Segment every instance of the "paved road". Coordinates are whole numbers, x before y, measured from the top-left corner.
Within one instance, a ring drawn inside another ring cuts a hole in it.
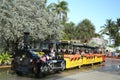
[[[55,74],[47,75],[45,78],[37,79],[30,75],[29,76],[25,76],[21,77],[14,74],[11,74],[11,71],[9,69],[5,70],[0,70],[0,80],[120,80],[120,60],[114,59],[108,59],[110,58],[106,59],[106,62],[101,65],[87,66],[88,67],[84,66],[80,69],[78,69],[66,70],[58,74]]]

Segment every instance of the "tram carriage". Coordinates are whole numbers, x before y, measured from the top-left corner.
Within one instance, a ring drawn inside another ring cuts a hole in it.
[[[95,63],[100,63],[104,61],[105,61],[105,56],[103,52],[102,54],[99,50],[98,52],[99,47],[95,47],[82,44],[78,43],[76,43],[68,41],[61,41],[59,45],[58,44],[59,49],[61,49],[59,53],[60,56],[64,56],[63,57],[66,62],[66,69],[73,68],[74,67],[78,67],[79,68],[83,65],[88,65],[89,64],[93,65]],[[83,49],[85,53],[84,54],[83,56],[82,51]],[[80,52],[75,52],[78,50]]]

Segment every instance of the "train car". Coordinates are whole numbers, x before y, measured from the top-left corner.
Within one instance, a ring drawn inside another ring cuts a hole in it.
[[[80,54],[76,54],[75,50],[74,52],[75,49],[73,49],[73,46],[70,41],[62,41],[64,42],[60,42],[58,46],[58,51],[59,49],[58,54],[63,57],[66,63],[65,69],[66,68],[67,69],[76,67],[80,68],[82,64],[82,56]]]
[[[101,63],[105,61],[105,55],[103,51],[103,49],[102,51],[99,47],[95,46],[86,45],[84,46],[85,52],[85,56],[83,58],[83,65],[86,64],[92,64],[93,65],[95,63]]]
[[[61,54],[66,62],[66,69],[67,69],[71,68],[76,67],[80,68],[80,66],[85,65],[91,64],[92,65],[95,63],[100,63],[104,61],[105,61],[105,57],[104,54],[99,51],[98,52],[99,47],[95,47],[91,46],[78,43],[74,42],[76,43],[69,41],[61,41],[58,46],[60,50],[59,49],[59,54],[61,57]]]
[[[95,58],[95,63],[100,63],[105,61],[105,57],[104,50],[102,48],[98,47],[94,47],[92,48],[94,52],[93,51]]]

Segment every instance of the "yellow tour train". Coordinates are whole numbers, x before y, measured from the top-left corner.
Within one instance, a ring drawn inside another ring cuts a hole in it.
[[[83,65],[88,65],[88,64],[92,65],[96,63],[101,63],[105,61],[105,57],[104,50],[99,47],[95,47],[84,44],[80,44],[79,42],[63,41],[59,41],[61,42],[49,42],[42,45],[41,46],[42,49],[38,50],[31,49],[29,48],[19,49],[19,50],[14,57],[11,63],[11,69],[15,71],[18,74],[16,75],[21,75],[30,73],[34,73],[36,77],[37,76],[42,76],[47,73],[59,71],[63,71],[64,69],[68,69],[77,67],[79,68]],[[53,56],[54,54],[54,58]]]
[[[65,68],[67,69],[76,67],[80,68],[82,65],[86,65],[90,64],[92,65],[96,63],[101,63],[105,61],[105,57],[104,50],[99,48],[99,47],[88,46],[88,45],[77,43],[69,41],[61,41],[58,46],[58,53],[60,57],[63,57],[66,63],[66,64]]]

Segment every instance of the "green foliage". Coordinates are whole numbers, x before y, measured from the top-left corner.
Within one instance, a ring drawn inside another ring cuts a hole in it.
[[[100,37],[102,36],[98,33],[96,33],[95,32],[94,37]]]
[[[116,50],[116,52],[120,54],[120,50]]]
[[[100,32],[103,35],[103,34],[108,35],[110,37],[110,41],[111,41],[111,39],[114,39],[115,42],[114,46],[118,47],[117,46],[120,46],[120,18],[117,19],[117,21],[113,21],[111,19],[106,20],[106,24],[104,26],[101,27],[103,29]],[[111,43],[111,42],[110,43]]]
[[[91,23],[92,22],[87,19],[86,19],[81,22],[76,26],[75,25],[73,22],[65,23],[64,24],[64,30],[63,30],[65,34],[64,33],[64,37],[67,36],[69,40],[80,40],[83,42],[81,43],[87,42],[93,37],[100,37],[100,35],[96,33],[95,34],[95,29],[93,24]]]
[[[63,35],[61,39],[62,40],[70,40],[68,36],[68,34],[67,34],[63,31],[62,35]]]
[[[108,45],[108,47],[114,48],[114,45]]]
[[[113,33],[115,33],[115,25],[114,21],[111,20],[111,19],[107,19],[109,20],[106,20],[106,24],[100,28],[104,28],[100,31],[101,34],[105,34],[110,36],[112,38],[113,37]]]
[[[29,28],[31,30],[30,33],[31,40],[40,40],[53,39],[55,40],[61,38],[62,29],[62,25],[61,25],[60,21],[57,16],[54,15],[47,11],[46,10],[44,6],[45,6],[45,4],[44,0],[0,0],[0,35],[0,39],[4,40],[3,42],[8,45],[9,43],[13,44],[20,40],[20,38],[23,38],[23,33],[26,28]]]
[[[95,36],[95,28],[93,24],[92,24],[90,20],[86,19],[85,19],[77,25],[76,30],[76,35],[77,39],[81,40],[82,42],[86,42],[90,40],[91,38]]]
[[[75,31],[76,33],[75,28],[75,24],[72,22],[68,22],[70,23],[65,23],[64,26],[64,31],[67,35],[69,40],[74,39],[75,39]]]
[[[0,54],[0,65],[6,64],[10,64],[11,62],[11,57],[10,59],[11,55],[7,52],[4,53],[4,52]]]
[[[53,14],[58,16],[61,21],[63,20],[66,21],[67,17],[67,13],[69,9],[68,8],[68,3],[65,1],[58,1],[58,3],[51,3],[51,4],[47,6],[47,10],[53,13]]]
[[[1,5],[0,8],[0,22],[1,26],[0,24],[1,35],[4,36],[5,39],[13,40],[16,41],[16,39],[22,37],[23,35],[24,30],[27,26],[28,27],[31,29],[30,35],[31,33],[31,36],[35,39],[45,39],[49,37],[50,35],[53,36],[57,36],[53,38],[59,37],[59,33],[61,33],[60,30],[62,28],[60,24],[58,19],[51,14],[46,11],[43,6],[43,4],[41,0],[3,0],[4,2],[1,0],[0,5]]]

